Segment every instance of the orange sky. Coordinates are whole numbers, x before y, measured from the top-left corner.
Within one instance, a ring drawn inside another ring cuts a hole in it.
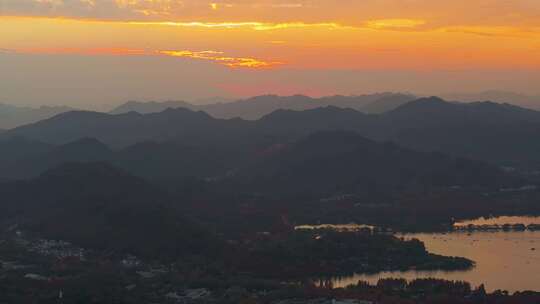
[[[98,56],[135,57],[148,57],[187,62],[209,63],[229,69],[258,70],[263,74],[275,69],[289,69],[309,71],[349,70],[406,71],[424,72],[445,70],[478,71],[508,70],[517,71],[540,71],[540,0],[455,0],[451,1],[419,0],[286,0],[227,1],[181,0],[0,0],[0,55],[36,56],[43,55],[65,58],[76,56],[94,57]]]

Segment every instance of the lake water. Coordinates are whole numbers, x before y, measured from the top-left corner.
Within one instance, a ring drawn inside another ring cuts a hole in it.
[[[440,271],[428,272],[424,271],[392,272],[385,272],[373,275],[359,275],[343,278],[334,278],[334,287],[343,287],[351,284],[355,284],[360,280],[376,283],[380,278],[404,278],[410,280],[418,278],[438,278],[450,280],[458,280],[470,282],[475,287],[484,283],[487,291],[493,291],[499,289],[511,292],[528,290],[540,291],[540,231],[496,231],[494,232],[455,232],[443,234],[424,233],[402,235],[406,238],[417,238],[424,242],[428,251],[441,255],[465,257],[476,261],[476,267],[468,271],[446,272]],[[499,217],[501,218],[483,219],[468,222],[474,224],[540,224],[540,218],[520,217]]]

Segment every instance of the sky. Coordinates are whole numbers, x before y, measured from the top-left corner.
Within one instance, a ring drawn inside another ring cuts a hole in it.
[[[197,100],[216,96],[239,97],[271,93],[284,95],[303,94],[314,96],[337,94],[359,94],[386,91],[434,94],[471,92],[498,89],[540,96],[540,0],[254,0],[207,1],[203,0],[0,0],[0,102],[25,105],[62,104],[79,107],[96,108],[131,100]]]

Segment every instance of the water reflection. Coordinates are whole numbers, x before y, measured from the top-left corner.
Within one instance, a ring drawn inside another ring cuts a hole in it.
[[[499,217],[484,217],[472,220],[462,221],[455,223],[454,227],[455,226],[459,227],[472,225],[476,226],[489,225],[504,225],[508,224],[511,225],[522,224],[526,226],[531,225],[535,225],[540,224],[540,217],[526,216],[501,216]]]
[[[351,224],[331,224],[309,225],[304,225],[296,226],[295,229],[298,230],[307,230],[326,229],[330,229],[338,231],[359,231],[365,229],[374,230],[375,226],[368,225],[364,225],[353,223],[349,223]]]
[[[384,272],[373,275],[357,275],[345,278],[335,278],[333,282],[335,287],[343,287],[351,284],[355,284],[360,280],[376,283],[379,279],[391,277],[411,279],[432,277],[450,280],[456,280],[469,281],[474,287],[484,283],[487,290],[493,291],[498,289],[507,290],[511,292],[527,290],[540,291],[540,231],[514,231],[508,232],[498,231],[496,232],[476,232],[472,233],[460,232],[441,234],[430,234],[426,233],[405,235],[406,238],[418,238],[426,244],[426,248],[431,252],[444,255],[465,257],[476,261],[476,266],[473,270],[455,272],[433,271]]]

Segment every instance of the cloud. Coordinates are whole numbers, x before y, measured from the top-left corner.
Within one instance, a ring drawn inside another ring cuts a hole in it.
[[[412,29],[416,29],[424,25],[428,22],[424,20],[414,19],[378,19],[376,20],[372,20],[365,22],[365,26],[372,29],[382,29],[401,30],[405,29],[407,30]]]
[[[227,56],[224,52],[211,50],[200,51],[182,50],[155,50],[141,49],[119,48],[28,48],[24,49],[13,50],[15,53],[24,54],[37,54],[60,55],[82,55],[97,56],[101,55],[124,56],[158,56],[177,57],[201,60],[210,61],[232,68],[243,68],[256,69],[277,67],[284,64],[282,62],[270,61],[249,57],[243,57]]]
[[[510,37],[529,36],[532,34],[540,34],[540,27],[525,27],[493,26],[438,26],[430,24],[425,20],[415,19],[379,19],[375,20],[369,20],[358,26],[345,25],[333,22],[317,23],[294,22],[280,23],[250,22],[194,22],[128,21],[127,24],[138,25],[145,25],[166,26],[190,28],[223,29],[247,29],[257,31],[272,31],[296,29],[315,29],[338,30],[365,30],[388,31],[417,32],[428,32],[432,31],[437,32],[458,33],[491,37]],[[277,44],[281,42],[280,40],[270,41]]]
[[[170,56],[175,57],[181,57],[213,61],[226,66],[233,68],[269,68],[284,64],[281,62],[276,62],[266,61],[258,59],[247,57],[236,57],[224,56],[224,52],[210,51],[200,51],[196,52],[183,50],[184,51],[174,51],[166,50],[157,52],[162,55]]]
[[[338,4],[334,1],[324,0],[315,1],[311,0],[214,0],[210,1],[202,0],[0,0],[0,16],[49,18],[76,20],[108,22],[138,26],[163,26],[214,30],[246,30],[266,32],[294,30],[299,32],[312,30],[316,34],[326,31],[349,31],[356,35],[362,34],[353,31],[390,31],[420,33],[434,32],[451,34],[456,33],[487,37],[537,37],[540,33],[540,24],[530,23],[526,17],[536,12],[540,13],[540,1],[529,5],[528,11],[523,11],[523,5],[514,5],[507,2],[504,10],[496,10],[497,14],[501,14],[500,18],[470,18],[471,12],[465,11],[459,15],[451,14],[464,0],[455,0],[451,3],[431,2],[424,0],[413,0],[418,5],[410,5],[411,0],[369,0],[357,1],[347,0],[347,5]],[[477,0],[467,0],[471,5],[471,10],[480,12]],[[272,37],[270,41],[292,40],[288,36]],[[493,0],[493,7],[499,7],[503,0]],[[517,15],[521,21],[515,21]],[[528,0],[514,0],[520,2]]]
[[[250,27],[256,30],[275,30],[293,28],[323,27],[332,28],[355,28],[377,30],[396,30],[400,31],[429,30],[444,28],[470,26],[480,27],[501,26],[529,28],[540,26],[540,1],[532,0],[491,0],[489,6],[485,5],[483,0],[462,0],[444,1],[422,0],[344,0],[340,2],[332,0],[155,0],[0,0],[0,16],[53,17],[100,20],[147,22],[162,22],[169,25],[184,26],[204,26],[216,28],[227,27]]]
[[[487,37],[529,37],[533,34],[540,34],[540,28],[530,28],[526,29],[510,27],[491,27],[469,26],[456,26],[454,27],[447,27],[439,29],[448,33],[460,33],[480,36]]]
[[[279,23],[249,22],[155,22],[133,21],[127,23],[135,25],[157,25],[168,26],[202,28],[229,29],[249,29],[259,31],[265,31],[300,28],[321,28],[336,29],[353,28],[335,23],[307,23],[301,22]]]
[[[233,9],[243,11],[258,9],[297,9],[309,6],[302,2],[260,1],[238,1],[234,2],[193,0],[0,0],[0,15],[25,16],[66,17],[94,18],[127,20],[140,18],[165,19],[188,18],[225,9]]]
[[[170,15],[172,12],[181,10],[184,6],[183,1],[175,0],[3,0],[0,4],[0,10],[3,15],[30,16],[59,17],[101,18],[104,19],[115,19],[134,18],[138,16],[159,15]]]

